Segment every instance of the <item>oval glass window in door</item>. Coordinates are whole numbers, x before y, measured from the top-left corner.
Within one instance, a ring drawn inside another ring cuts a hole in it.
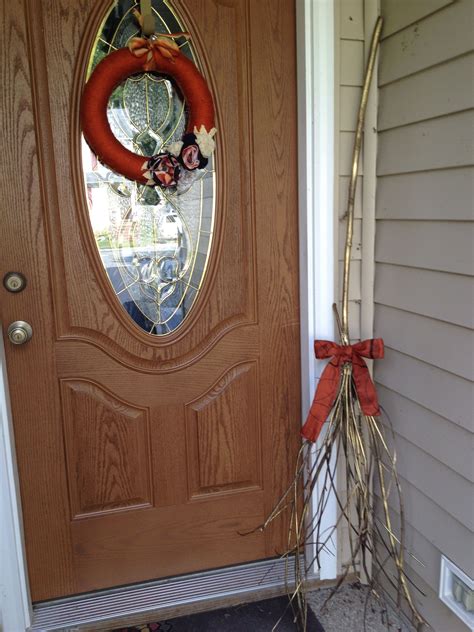
[[[153,188],[130,181],[99,163],[84,139],[82,145],[82,161],[90,221],[98,250],[109,280],[119,301],[136,325],[149,334],[163,336],[172,333],[183,323],[196,302],[204,281],[213,235],[215,203],[215,176],[214,161],[211,157],[205,169],[187,173],[188,178],[182,178],[176,191]],[[121,143],[134,152],[146,156],[157,154],[163,147],[181,138],[186,125],[186,106],[173,80],[155,73],[143,73],[130,77],[113,92],[108,104],[108,117],[112,130]],[[139,10],[139,2],[132,0],[116,0],[105,18],[97,35],[89,63],[88,76],[100,60],[113,50],[126,46],[130,38],[141,35],[132,10]],[[187,31],[165,0],[152,0],[157,32],[173,33]],[[191,42],[184,39],[176,40],[182,51],[196,63],[196,55]]]

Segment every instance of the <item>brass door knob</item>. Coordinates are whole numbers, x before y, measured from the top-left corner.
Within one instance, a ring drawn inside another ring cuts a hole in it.
[[[30,324],[24,321],[13,321],[9,326],[7,332],[8,337],[11,343],[16,345],[20,345],[24,344],[30,340],[33,334],[32,328]]]

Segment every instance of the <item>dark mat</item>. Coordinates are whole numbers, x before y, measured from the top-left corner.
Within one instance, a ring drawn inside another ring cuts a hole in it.
[[[213,611],[200,613],[152,624],[145,626],[126,628],[114,632],[134,632],[150,630],[154,632],[270,632],[275,624],[283,617],[279,624],[276,632],[297,632],[297,628],[293,620],[292,608],[288,606],[288,597],[279,597],[266,600]],[[307,632],[324,632],[324,630],[312,611],[308,608],[308,619]]]

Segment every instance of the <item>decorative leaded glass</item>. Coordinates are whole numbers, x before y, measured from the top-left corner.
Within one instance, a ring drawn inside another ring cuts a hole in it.
[[[171,333],[181,325],[192,308],[201,290],[210,252],[214,224],[215,184],[214,162],[212,156],[205,169],[187,173],[181,180],[177,191],[148,187],[131,181],[101,165],[84,140],[82,146],[83,167],[90,219],[97,246],[108,277],[121,304],[136,324],[148,333],[161,336]],[[121,143],[135,153],[147,156],[159,153],[162,147],[181,138],[186,125],[186,108],[179,91],[172,80],[154,73],[143,73],[129,78],[114,91],[109,101],[108,117],[112,130]],[[100,28],[90,59],[88,76],[100,60],[113,50],[126,46],[130,38],[141,35],[132,9],[139,9],[139,3],[132,0],[116,0]],[[152,0],[157,32],[181,32],[186,30],[165,0]],[[183,38],[177,40],[183,53],[196,62],[194,47]]]

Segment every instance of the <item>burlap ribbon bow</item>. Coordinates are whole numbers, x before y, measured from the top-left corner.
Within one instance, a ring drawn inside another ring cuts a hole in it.
[[[163,34],[152,36],[151,38],[139,37],[132,38],[128,44],[129,51],[138,58],[146,55],[146,63],[143,69],[147,72],[156,70],[158,66],[157,54],[174,63],[174,58],[179,54],[180,50],[174,39],[178,37],[189,37],[188,33],[171,33],[169,34]]]
[[[367,366],[363,358],[379,359],[384,357],[384,344],[382,339],[378,338],[360,342],[353,345],[339,345],[333,342],[319,340],[314,343],[315,354],[318,359],[331,358],[321,375],[310,411],[301,432],[302,436],[312,442],[316,441],[336,399],[343,365],[348,363],[352,364],[352,374],[356,392],[362,412],[368,416],[376,416],[380,414],[380,410],[376,391]]]

